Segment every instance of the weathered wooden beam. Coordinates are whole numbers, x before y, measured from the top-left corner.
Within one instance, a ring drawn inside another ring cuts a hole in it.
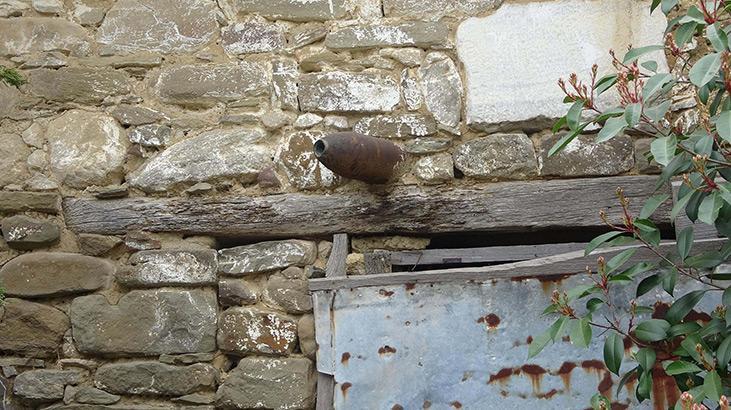
[[[364,253],[364,257],[365,273],[368,275],[372,274],[387,273],[392,272],[391,254],[390,252],[381,250],[374,250],[376,251]]]
[[[64,200],[65,223],[73,230],[80,233],[121,234],[133,229],[160,232],[258,238],[325,236],[340,232],[352,234],[418,234],[423,235],[462,232],[521,232],[540,229],[594,227],[602,225],[596,213],[605,207],[611,220],[619,222],[620,212],[615,194],[616,187],[623,187],[634,211],[639,210],[646,199],[654,193],[656,176],[627,176],[608,178],[495,183],[449,189],[402,186],[382,192],[336,193],[328,195],[313,195],[294,193],[261,197],[181,198],[133,198],[114,200],[97,200],[81,198],[68,198]],[[669,204],[656,214],[660,223],[669,223]]]

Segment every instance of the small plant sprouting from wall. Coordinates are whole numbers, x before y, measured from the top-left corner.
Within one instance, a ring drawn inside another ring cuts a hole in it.
[[[18,87],[26,83],[26,81],[20,73],[16,69],[7,67],[0,65],[0,82],[4,82],[11,86]]]

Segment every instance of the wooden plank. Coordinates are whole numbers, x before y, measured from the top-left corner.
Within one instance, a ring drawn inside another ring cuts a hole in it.
[[[436,249],[391,252],[391,264],[398,266],[411,266],[428,265],[510,262],[528,260],[585,249],[586,243],[562,243],[560,244],[526,245],[482,247],[476,248]]]
[[[372,252],[368,252],[364,254],[365,273],[369,275],[371,274],[388,273],[392,271],[391,254],[389,251],[377,250]]]
[[[434,187],[402,186],[378,192],[338,193],[323,195],[292,193],[260,197],[184,198],[130,198],[114,200],[99,200],[84,198],[67,198],[64,202],[65,221],[72,230],[79,233],[119,234],[138,229],[147,231],[248,238],[317,237],[342,232],[352,234],[414,234],[423,235],[460,232],[523,232],[528,230],[602,226],[597,211],[606,208],[612,221],[620,222],[620,210],[615,193],[617,187],[624,188],[633,210],[637,211],[654,192],[656,176],[625,176],[623,177],[495,183],[487,183],[450,189]],[[657,222],[669,224],[670,204],[659,210]]]
[[[318,373],[316,403],[316,410],[330,410],[334,409],[334,393],[335,381],[333,376],[322,373]]]
[[[639,249],[627,263],[633,263],[657,259],[656,255],[647,249],[635,246],[627,246],[604,249],[585,257],[583,251],[578,251],[520,262],[485,267],[449,269],[415,272],[403,272],[375,275],[353,276],[342,279],[331,279],[327,278],[310,280],[309,285],[311,291],[315,292],[319,291],[413,283],[432,283],[452,281],[486,281],[496,279],[505,279],[538,278],[559,275],[570,275],[586,272],[586,267],[596,267],[596,260],[600,255],[608,259],[625,249],[635,247]],[[718,250],[724,243],[726,239],[706,239],[695,242],[693,254],[713,249]],[[675,248],[676,242],[666,242],[661,245],[661,251],[666,252]]]
[[[336,234],[333,238],[333,244],[331,250],[331,252],[326,265],[326,277],[345,277],[347,272],[346,261],[349,247],[347,234]]]

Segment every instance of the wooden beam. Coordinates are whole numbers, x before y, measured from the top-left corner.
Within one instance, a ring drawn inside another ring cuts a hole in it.
[[[365,273],[368,275],[372,274],[387,273],[392,272],[391,254],[390,252],[381,250],[374,250],[376,251],[364,253],[364,257]]]
[[[586,248],[586,243],[561,243],[557,244],[499,246],[472,248],[440,249],[434,249],[390,252],[390,261],[392,265],[401,266],[408,266],[454,264],[509,262],[522,261],[580,250]]]
[[[448,189],[431,187],[400,186],[381,192],[356,192],[315,195],[292,193],[261,197],[181,198],[132,198],[113,200],[98,200],[83,198],[68,198],[63,201],[66,224],[77,233],[122,234],[131,230],[253,238],[320,237],[342,232],[353,234],[415,234],[424,235],[461,232],[522,232],[541,229],[603,226],[597,215],[598,210],[606,208],[611,221],[619,222],[620,212],[615,194],[616,187],[623,187],[633,209],[638,211],[649,196],[653,195],[656,182],[655,176],[627,176],[607,178],[494,183]],[[657,223],[669,223],[670,204],[659,209]]]

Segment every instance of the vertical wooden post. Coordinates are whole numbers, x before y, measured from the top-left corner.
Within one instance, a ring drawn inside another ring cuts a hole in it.
[[[348,253],[348,239],[347,234],[335,234],[333,240],[333,244],[329,259],[326,265],[326,277],[330,278],[335,277],[346,277],[346,261]],[[334,393],[335,383],[334,376],[324,373],[318,373],[317,388],[317,398],[316,410],[330,410],[334,409]]]

